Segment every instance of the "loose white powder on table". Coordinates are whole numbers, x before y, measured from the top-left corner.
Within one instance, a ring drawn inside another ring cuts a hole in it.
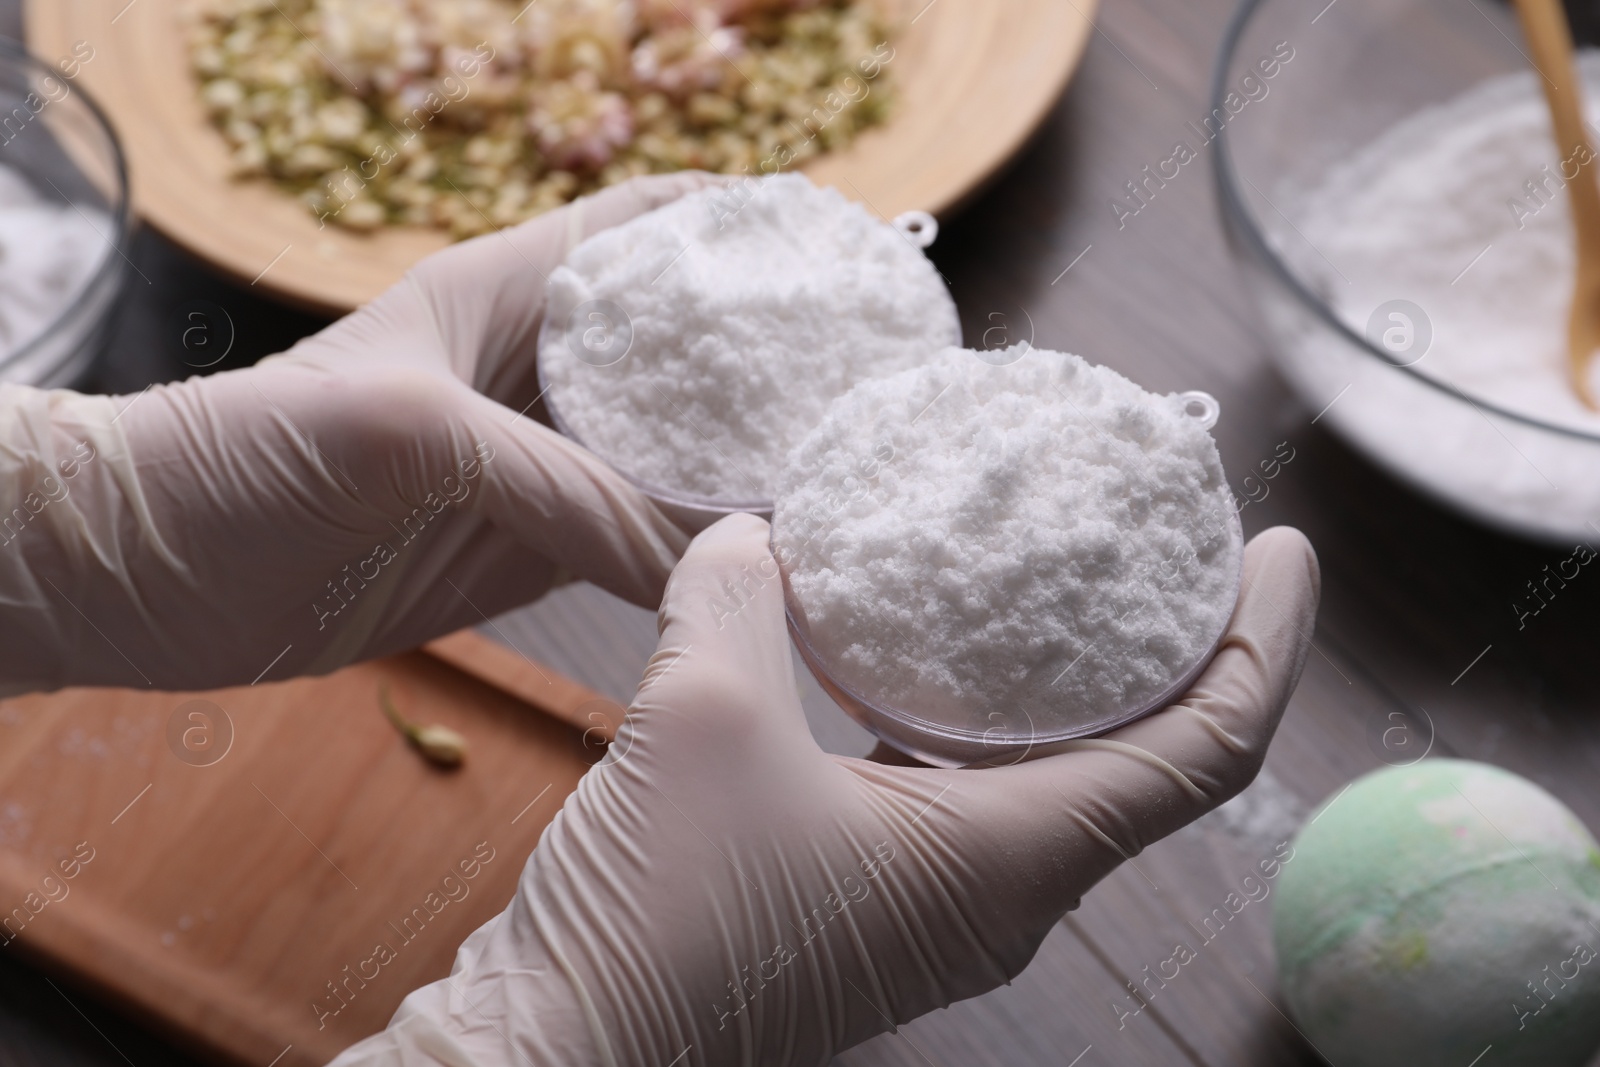
[[[780,175],[745,187],[705,189],[582,242],[550,277],[547,322],[566,327],[543,334],[539,353],[554,409],[584,445],[650,486],[724,500],[770,500],[785,455],[817,422],[829,402],[863,379],[915,366],[929,351],[960,340],[959,319],[943,281],[921,251],[899,232],[831,189],[818,189],[800,175]],[[619,307],[631,331],[631,348],[613,364],[611,323],[589,318],[595,300]]]
[[[950,727],[1027,736],[1107,724],[1152,702],[1209,653],[1234,609],[1240,562],[1233,504],[1214,442],[1177,397],[1152,395],[1113,371],[1067,354],[1020,347],[1000,353],[947,349],[923,366],[859,385],[837,401],[792,455],[783,473],[773,521],[775,549],[815,649],[836,679],[866,699]]]
[[[111,233],[111,220],[99,211],[77,208],[42,196],[13,168],[0,164],[0,359],[34,340],[82,289],[109,252],[103,233]]]
[[[1286,257],[1354,333],[1378,337],[1391,328],[1394,359],[1475,397],[1537,420],[1600,434],[1600,415],[1584,407],[1569,385],[1565,335],[1574,271],[1573,225],[1545,102],[1533,71],[1489,79],[1451,101],[1416,112],[1334,167],[1312,189],[1282,189],[1282,201],[1298,228],[1272,235]],[[1338,340],[1279,314],[1291,374],[1307,386],[1315,405],[1341,398],[1326,412],[1330,421],[1389,466],[1485,519],[1549,535],[1593,536],[1586,520],[1600,518],[1600,446],[1486,415],[1374,359],[1359,359]],[[1600,115],[1600,55],[1580,56],[1588,115]],[[1564,161],[1569,176],[1578,161]]]

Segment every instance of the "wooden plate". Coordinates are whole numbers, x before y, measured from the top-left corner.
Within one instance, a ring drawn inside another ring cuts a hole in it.
[[[255,1067],[316,1067],[359,1038],[382,1028],[409,990],[447,975],[459,942],[509,902],[526,856],[621,719],[621,707],[466,630],[405,655],[356,665],[332,674],[199,694],[81,688],[0,700],[0,946],[72,975],[208,1056]],[[381,715],[375,699],[381,685],[411,718],[452,726],[469,741],[466,766],[446,773],[426,765]]]
[[[29,48],[48,61],[70,55],[74,42],[86,41],[95,53],[78,78],[109,114],[129,158],[135,206],[144,219],[202,258],[239,279],[302,306],[339,313],[365,302],[396,281],[412,263],[448,242],[440,231],[402,228],[366,236],[319,224],[300,204],[265,182],[230,180],[225,143],[202,114],[177,17],[179,0],[25,0]],[[901,1],[905,15],[890,66],[898,101],[888,124],[864,134],[846,150],[811,162],[806,172],[820,184],[833,185],[886,218],[913,208],[946,213],[972,193],[1019,149],[1060,94],[1090,35],[1097,0],[931,0]]]

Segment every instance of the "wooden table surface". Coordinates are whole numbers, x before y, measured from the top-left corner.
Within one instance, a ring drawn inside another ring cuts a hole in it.
[[[1324,573],[1323,606],[1306,672],[1258,782],[1238,800],[1118,869],[1051,933],[1033,964],[1012,986],[926,1017],[840,1056],[841,1065],[1092,1067],[1102,1064],[1290,1065],[1317,1060],[1281,1012],[1268,937],[1271,901],[1250,905],[1205,945],[1195,928],[1314,807],[1352,777],[1396,758],[1376,740],[1394,713],[1434,725],[1433,753],[1490,760],[1539,782],[1600,828],[1600,730],[1594,724],[1600,585],[1578,580],[1521,632],[1510,605],[1528,580],[1566,555],[1493,535],[1416,498],[1316,426],[1271,367],[1248,295],[1222,238],[1208,169],[1190,166],[1120,230],[1109,202],[1142,167],[1166,157],[1188,121],[1203,118],[1209,66],[1233,0],[1106,0],[1082,69],[1032,147],[968,212],[945,227],[933,252],[962,310],[968,339],[1024,338],[1108,364],[1154,390],[1202,388],[1219,397],[1224,415],[1216,435],[1234,480],[1287,442],[1295,458],[1242,515],[1247,535],[1279,522],[1300,526],[1317,546]],[[221,304],[243,322],[241,360],[265,354],[318,323],[273,309],[217,280],[152,235],[141,235],[133,255],[152,280],[131,293],[97,386],[124,392],[181,372],[171,310],[195,296]],[[0,1064],[192,1063],[81,992],[0,958]],[[492,633],[619,700],[628,700],[655,638],[652,615],[577,586],[503,619]],[[1179,940],[1197,947],[1199,957],[1136,1014],[1125,984],[1170,955]],[[811,687],[806,700],[821,742],[835,751],[865,752],[868,740]]]

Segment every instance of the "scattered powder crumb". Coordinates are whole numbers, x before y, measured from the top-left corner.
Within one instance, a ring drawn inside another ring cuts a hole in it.
[[[73,727],[58,740],[57,749],[61,755],[67,757],[105,759],[111,755],[111,749],[104,739],[90,734],[79,727]]]
[[[1310,807],[1269,770],[1263,767],[1253,783],[1239,794],[1181,831],[1191,836],[1204,834],[1206,828],[1215,827],[1253,853],[1269,856],[1280,843],[1291,841],[1310,812]]]
[[[539,350],[554,410],[585,445],[646,484],[727,501],[770,501],[785,455],[817,422],[830,401],[861,380],[915,366],[928,352],[960,340],[960,328],[953,302],[937,271],[908,239],[832,189],[818,189],[802,176],[789,174],[730,187],[703,190],[582,242],[550,279],[546,329]],[[586,350],[583,331],[595,328],[582,311],[589,301],[608,301],[622,309],[631,325],[631,348],[617,362],[603,331]]]
[[[80,209],[41,196],[17,170],[0,164],[0,359],[34,340],[88,282],[108,252],[105,234],[113,230],[110,218],[89,208]]]
[[[1152,702],[1210,652],[1234,609],[1240,562],[1232,500],[1214,442],[1174,396],[1156,397],[1115,372],[1072,355],[1020,347],[999,354],[948,348],[921,367],[860,384],[832,405],[783,471],[774,518],[774,545],[817,652],[838,679],[867,699],[958,729],[1051,734],[1105,727]]]
[[[23,805],[14,801],[7,801],[0,808],[0,845],[11,847],[22,845],[29,840],[33,828],[32,813]]]

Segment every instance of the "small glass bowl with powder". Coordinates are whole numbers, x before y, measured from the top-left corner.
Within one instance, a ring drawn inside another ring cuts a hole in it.
[[[128,236],[130,221],[126,169],[120,145],[100,110],[78,83],[85,65],[93,61],[93,48],[82,42],[71,54],[45,61],[28,54],[12,43],[0,42],[0,115],[6,118],[0,134],[0,381],[63,387],[83,376],[99,349],[109,317],[129,268],[120,248]]]
[[[780,483],[771,534],[795,644],[823,687],[846,711],[892,746],[928,762],[948,766],[1015,760],[1056,742],[1100,734],[1173,702],[1197,679],[1219,646],[1237,599],[1244,541],[1210,428],[1218,415],[1216,402],[1204,393],[1152,395],[1113,371],[1070,355],[1020,346],[995,353],[949,348],[917,368],[862,383],[832,404],[819,424],[791,454]]]
[[[929,352],[960,340],[960,321],[946,285],[922,251],[937,234],[933,218],[917,212],[886,224],[830,188],[817,188],[801,175],[788,174],[703,189],[581,242],[550,277],[548,303],[539,340],[539,380],[552,421],[560,432],[600,455],[688,530],[698,531],[730,512],[769,514],[783,458],[817,422],[830,402],[864,379],[914,367]]]
[[[1512,5],[1463,6],[1454,0],[1347,0],[1318,19],[1314,44],[1306,38],[1304,6],[1290,0],[1263,0],[1244,4],[1224,40],[1214,83],[1214,113],[1187,141],[1195,149],[1211,138],[1224,214],[1284,376],[1317,421],[1410,486],[1479,522],[1525,537],[1567,545],[1592,542],[1600,526],[1600,416],[1582,405],[1566,375],[1566,329],[1574,276],[1574,234],[1565,185],[1582,160],[1560,158],[1537,74],[1530,68]],[[1600,116],[1600,55],[1588,50],[1576,57],[1587,117]]]

